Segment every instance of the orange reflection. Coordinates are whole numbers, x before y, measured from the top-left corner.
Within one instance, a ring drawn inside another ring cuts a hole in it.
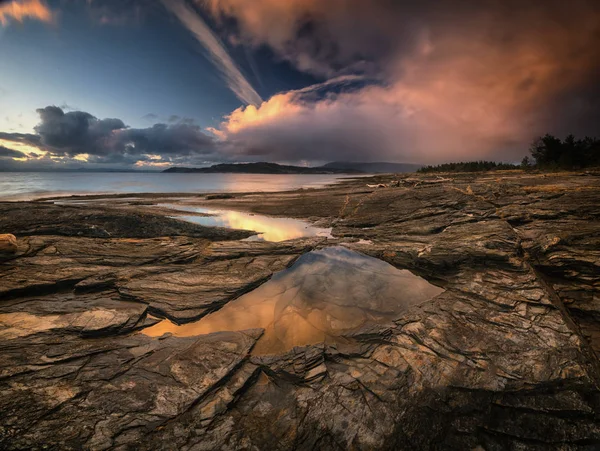
[[[252,216],[246,213],[231,211],[225,211],[218,214],[223,220],[227,227],[236,229],[251,230],[260,232],[260,237],[267,241],[278,242],[308,236],[330,236],[330,229],[322,229],[313,227],[302,221],[286,218],[279,218],[256,215]]]
[[[191,222],[206,226],[223,227],[244,230],[249,230],[259,232],[258,238],[252,238],[274,242],[278,242],[297,238],[314,236],[331,237],[331,228],[325,228],[313,227],[307,222],[290,218],[281,218],[258,215],[238,211],[228,210],[218,210],[196,207],[190,207],[179,205],[167,205],[163,204],[162,206],[181,211],[191,211],[211,215],[209,216],[178,216],[178,218]]]
[[[218,174],[224,184],[222,189],[226,192],[238,192],[242,193],[263,192],[273,192],[284,191],[301,188],[321,187],[327,184],[335,182],[336,179],[341,178],[340,175],[326,174],[242,174],[228,173],[226,174]]]
[[[283,352],[297,346],[326,342],[331,343],[346,341],[344,337],[368,324],[387,322],[397,317],[399,313],[412,305],[420,303],[437,295],[443,290],[405,270],[398,270],[385,262],[353,252],[343,247],[333,247],[311,252],[301,257],[293,267],[277,274],[265,284],[196,322],[180,326],[165,320],[143,331],[147,335],[155,337],[168,333],[178,336],[192,336],[221,331],[232,331],[263,327],[266,331],[254,349],[254,353],[265,354]]]

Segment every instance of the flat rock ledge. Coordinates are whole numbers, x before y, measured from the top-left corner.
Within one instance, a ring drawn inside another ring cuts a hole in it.
[[[73,206],[46,202],[0,203],[0,229],[17,235],[17,252],[0,255],[0,450],[110,450],[364,449],[593,450],[600,448],[600,177],[592,173],[537,174],[502,172],[490,174],[379,177],[351,180],[325,189],[263,194],[238,194],[216,200],[192,195],[179,201],[305,219],[333,230],[334,239],[301,239],[279,243],[240,240],[253,232],[205,228],[173,219],[150,207],[161,200],[147,195],[143,202],[116,198]],[[196,320],[260,285],[308,251],[333,244],[342,245],[410,270],[446,290],[441,295],[403,313],[390,325],[355,331],[342,346],[301,346],[279,355],[261,356],[251,353],[263,329],[221,332],[193,337],[149,337],[139,332],[164,317],[180,323]]]

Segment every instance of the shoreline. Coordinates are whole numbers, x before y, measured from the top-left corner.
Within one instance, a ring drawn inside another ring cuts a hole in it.
[[[172,194],[189,195],[197,195],[225,193],[232,192],[231,188],[225,186],[229,184],[242,184],[246,183],[257,186],[272,185],[269,189],[253,190],[238,190],[237,193],[248,192],[273,192],[287,190],[321,188],[332,185],[344,180],[371,176],[371,174],[358,175],[352,174],[247,174],[213,173],[215,174],[165,174],[166,178],[170,178],[181,183],[190,178],[198,184],[198,188],[191,186],[185,186],[186,191],[173,191]],[[97,191],[75,190],[68,191],[59,189],[22,192],[8,195],[0,193],[0,201],[8,201],[12,202],[29,201],[67,197],[84,196],[108,197],[115,196],[132,196],[137,194],[145,196],[171,194],[167,192],[159,191],[134,192],[107,187],[103,190]],[[140,173],[106,173],[115,177],[131,175],[136,176]],[[286,183],[281,187],[277,186],[280,180],[286,180],[291,187],[286,189]],[[130,183],[144,184],[142,180],[135,177]],[[2,173],[0,173],[0,186],[9,184],[7,180],[2,180]],[[90,174],[74,174],[81,177],[87,175],[94,176],[105,173],[92,173]],[[220,176],[221,180],[217,179],[212,182],[202,179],[207,177],[213,179]],[[63,173],[40,173],[44,175],[59,175]],[[123,180],[115,180],[115,186],[123,182]],[[299,177],[305,179],[307,182],[296,181]],[[158,184],[155,189],[161,189]],[[295,187],[294,185],[308,185]],[[50,183],[57,183],[55,180]],[[213,184],[214,188],[209,187]]]

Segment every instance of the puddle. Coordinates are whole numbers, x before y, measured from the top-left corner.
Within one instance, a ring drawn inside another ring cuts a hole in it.
[[[158,206],[178,211],[185,211],[202,214],[200,215],[179,215],[175,218],[202,225],[212,227],[222,227],[234,229],[249,230],[260,233],[246,240],[261,240],[273,242],[277,242],[304,237],[326,237],[331,238],[331,228],[321,228],[313,226],[308,222],[290,218],[279,218],[231,210],[226,210],[170,204],[158,204]]]
[[[366,256],[342,247],[331,247],[305,254],[290,268],[275,274],[270,280],[254,290],[227,304],[219,310],[195,322],[179,326],[166,319],[142,332],[147,335],[157,337],[169,332],[177,336],[192,336],[221,331],[233,331],[254,328],[262,328],[266,331],[252,352],[259,355],[281,353],[298,346],[320,343],[331,344],[348,341],[345,337],[367,325],[388,323],[409,307],[423,302],[444,291],[406,270],[399,270],[380,260]]]

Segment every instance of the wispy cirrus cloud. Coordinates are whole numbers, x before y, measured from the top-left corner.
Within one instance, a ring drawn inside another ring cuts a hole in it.
[[[54,17],[53,13],[43,1],[39,0],[13,0],[6,2],[0,3],[0,24],[4,26],[8,24],[12,20],[22,22],[26,19],[33,19],[45,22],[52,22]]]
[[[221,41],[198,14],[183,0],[162,0],[165,7],[178,18],[181,22],[194,36],[203,46],[211,59],[223,76],[228,86],[240,100],[246,104],[253,105],[258,105],[262,102],[262,98],[255,90],[242,73],[238,66],[229,54]]]

